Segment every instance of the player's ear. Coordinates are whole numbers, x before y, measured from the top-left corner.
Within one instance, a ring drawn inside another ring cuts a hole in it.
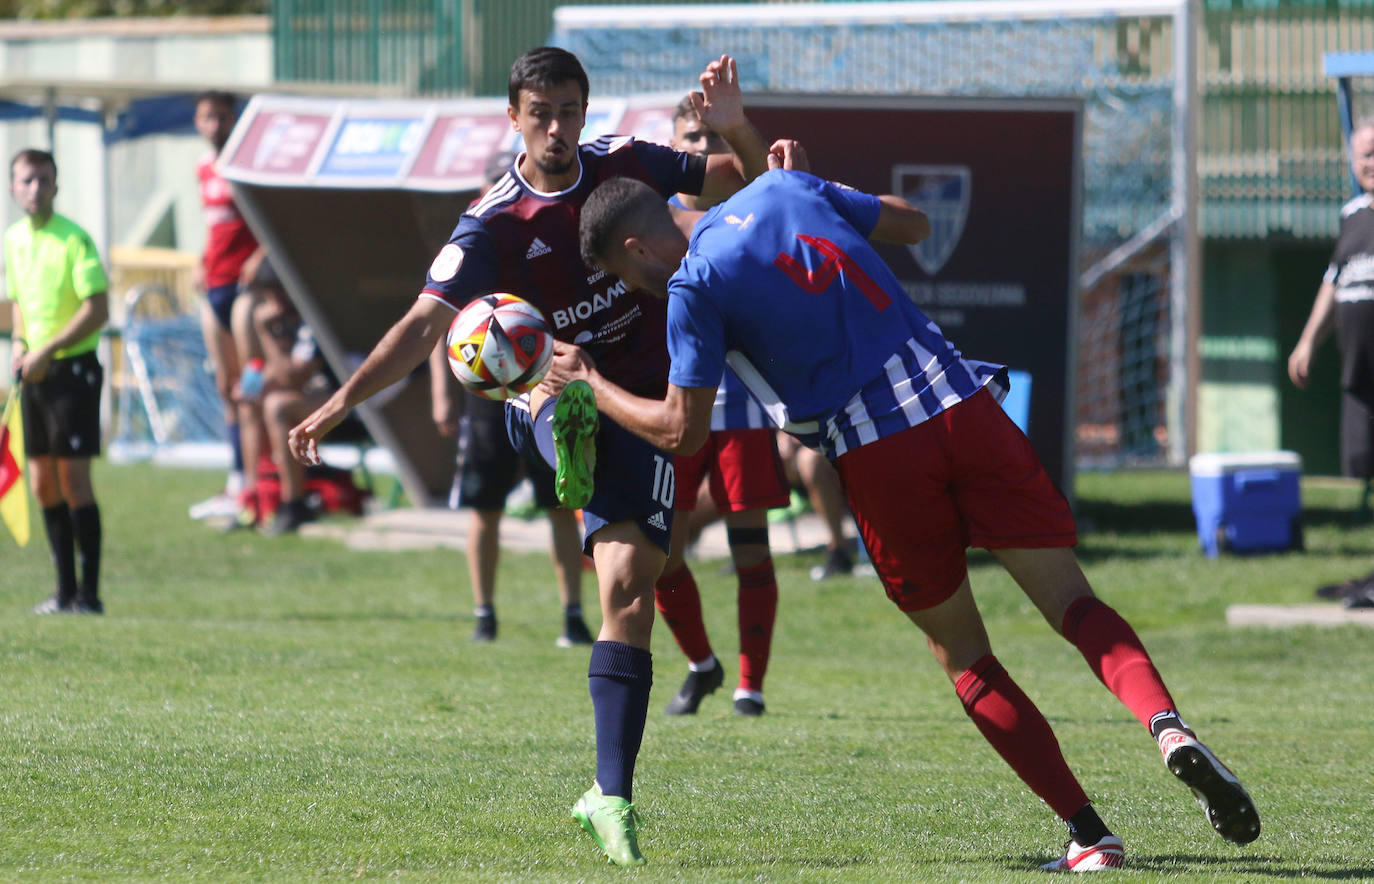
[[[630,235],[623,240],[622,246],[629,255],[636,256],[644,256],[648,254],[648,248],[646,243],[638,236]]]
[[[514,131],[518,132],[521,131],[519,123],[518,110],[517,108],[508,104],[507,111],[510,122]]]

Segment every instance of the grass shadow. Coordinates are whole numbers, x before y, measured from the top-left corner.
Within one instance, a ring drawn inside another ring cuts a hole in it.
[[[1128,869],[1173,874],[1185,872],[1206,873],[1226,872],[1251,877],[1294,878],[1311,878],[1337,880],[1367,880],[1374,876],[1374,863],[1360,866],[1340,866],[1324,868],[1296,864],[1281,857],[1248,854],[1231,857],[1200,854],[1132,854],[1127,852]]]
[[[1296,864],[1279,856],[1246,854],[1229,857],[1205,854],[1139,854],[1130,852],[1128,845],[1125,870],[1132,872],[1147,872],[1174,877],[1185,874],[1201,874],[1205,875],[1228,874],[1250,878],[1310,878],[1336,880],[1367,880],[1374,875],[1374,865],[1325,868]],[[1021,871],[1037,868],[1050,860],[1044,854],[1022,853],[1002,857],[1001,862],[1008,871]]]

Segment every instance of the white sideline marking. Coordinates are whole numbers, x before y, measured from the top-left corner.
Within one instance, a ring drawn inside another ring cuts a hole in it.
[[[1242,604],[1227,606],[1226,621],[1230,626],[1257,626],[1286,627],[1303,625],[1324,626],[1336,626],[1350,624],[1374,627],[1374,609],[1346,609],[1338,603],[1325,604],[1281,605]]]

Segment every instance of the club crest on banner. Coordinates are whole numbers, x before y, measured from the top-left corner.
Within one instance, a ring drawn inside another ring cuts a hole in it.
[[[971,194],[971,168],[960,165],[923,165],[894,165],[892,172],[892,191],[926,213],[931,225],[931,235],[920,243],[907,246],[918,264],[926,274],[933,276],[942,268],[952,254],[962,235],[967,219]]]

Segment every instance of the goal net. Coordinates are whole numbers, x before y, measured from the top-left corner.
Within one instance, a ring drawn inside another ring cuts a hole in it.
[[[1081,258],[1072,418],[1076,463],[1080,466],[1181,462],[1186,455],[1189,426],[1188,241],[1192,216],[1187,160],[1191,70],[1179,70],[1174,59],[1192,57],[1191,49],[1179,49],[1188,9],[1181,2],[1049,0],[932,1],[909,3],[812,3],[583,7],[559,7],[551,41],[579,55],[599,95],[687,90],[707,60],[726,52],[738,58],[745,92],[947,96],[1078,97],[1084,102]],[[1015,145],[1008,145],[1008,162],[1015,162]]]

